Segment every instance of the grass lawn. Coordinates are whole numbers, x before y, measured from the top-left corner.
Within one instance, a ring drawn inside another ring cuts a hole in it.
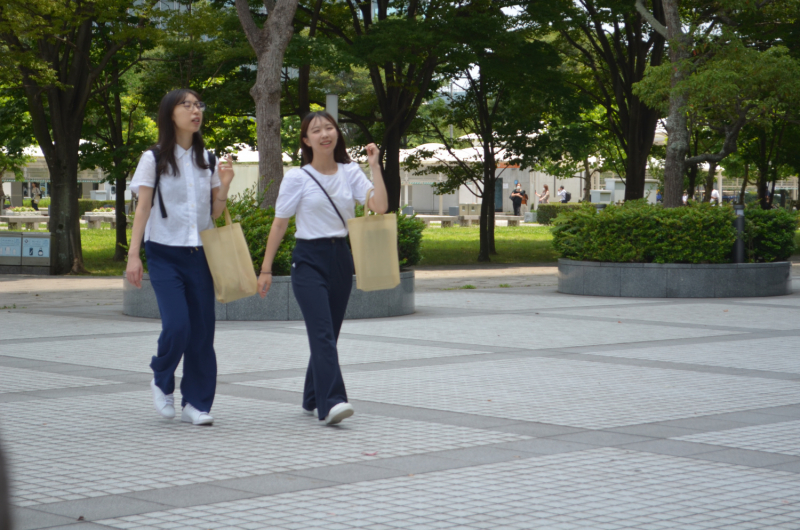
[[[461,265],[477,263],[479,248],[479,227],[454,227],[452,228],[428,228],[424,230],[421,248],[423,258],[419,266],[437,265]],[[490,257],[493,263],[518,263],[551,262],[557,261],[557,255],[551,246],[552,236],[549,227],[495,227],[495,239],[497,254]]]
[[[113,261],[115,238],[116,230],[107,229],[109,225],[104,223],[105,229],[81,230],[81,238],[85,268],[93,275],[104,276],[121,276],[126,267],[126,263]],[[130,241],[132,231],[128,230],[128,240]]]

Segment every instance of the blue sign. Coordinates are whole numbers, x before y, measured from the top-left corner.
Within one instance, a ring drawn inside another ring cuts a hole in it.
[[[0,237],[0,256],[8,256],[17,257],[21,255],[21,238],[17,237]]]
[[[22,247],[24,257],[50,257],[50,238],[23,238],[23,243]]]

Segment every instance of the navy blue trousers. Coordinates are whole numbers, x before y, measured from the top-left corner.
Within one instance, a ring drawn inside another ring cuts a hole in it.
[[[348,400],[338,358],[337,342],[352,288],[353,262],[350,250],[344,238],[327,238],[311,240],[297,239],[294,251],[291,277],[294,294],[304,318],[310,347],[310,359],[306,376],[303,401],[303,407],[308,410],[316,409],[320,420],[324,419],[332,407]]]
[[[158,341],[157,356],[153,357],[150,365],[153,370],[156,385],[166,394],[172,394],[175,386],[174,373],[182,357],[184,361],[181,385],[182,407],[188,402],[200,411],[209,412],[215,395],[217,368],[215,352],[213,346],[215,327],[215,297],[212,277],[202,247],[174,247],[147,241],[145,245],[149,275],[155,292],[161,316],[162,331]]]

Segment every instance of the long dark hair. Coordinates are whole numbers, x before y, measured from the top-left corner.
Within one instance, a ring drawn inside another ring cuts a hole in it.
[[[157,124],[159,132],[158,142],[154,148],[158,149],[159,155],[155,173],[161,175],[166,174],[169,167],[173,176],[177,176],[178,172],[175,156],[176,137],[175,126],[172,117],[176,106],[184,102],[189,94],[200,100],[200,95],[193,90],[184,88],[171,91],[163,97],[160,103],[157,119]],[[196,164],[199,168],[208,169],[209,165],[206,161],[204,155],[205,145],[200,131],[193,133],[192,142]]]
[[[301,126],[301,140],[302,164],[306,165],[311,163],[313,159],[313,152],[312,148],[303,142],[303,138],[307,138],[308,129],[312,121],[317,117],[328,120],[335,128],[337,132],[337,142],[333,153],[335,162],[346,164],[352,162],[348,154],[346,148],[346,144],[342,133],[336,121],[330,114],[324,111],[310,112],[302,121]]]

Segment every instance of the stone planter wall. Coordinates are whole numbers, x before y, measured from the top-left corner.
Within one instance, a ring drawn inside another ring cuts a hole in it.
[[[567,294],[625,297],[654,298],[713,298],[778,296],[791,294],[791,262],[732,264],[655,264],[588,262],[559,259],[558,291]]]
[[[215,302],[216,320],[249,321],[272,320],[276,321],[295,320],[302,320],[302,314],[293,294],[290,276],[275,276],[270,291],[263,300],[257,295],[226,304]],[[353,287],[346,314],[344,319],[355,319],[389,317],[412,314],[415,310],[414,291],[414,271],[400,273],[401,283],[395,289],[366,292],[357,290],[355,276],[353,280]],[[145,273],[142,283],[142,289],[137,289],[123,278],[123,314],[131,316],[149,318],[160,318],[156,297],[149,278]]]

